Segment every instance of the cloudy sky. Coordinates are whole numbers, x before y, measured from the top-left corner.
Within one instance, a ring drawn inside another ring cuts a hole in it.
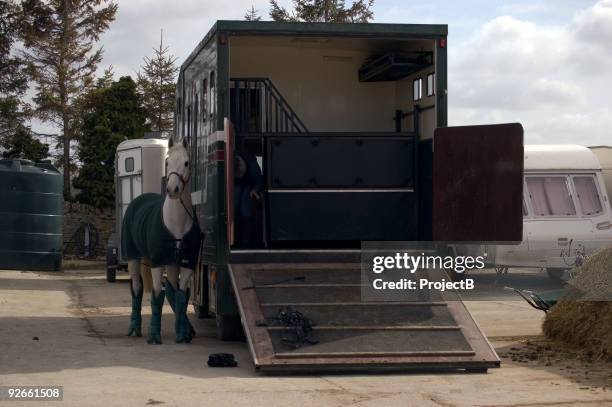
[[[460,2],[437,0],[417,1],[395,0],[375,0],[375,22],[414,23],[440,23],[449,25],[449,125],[519,121],[525,126],[527,143],[574,143],[586,145],[612,144],[612,0],[589,1],[585,0],[465,0]],[[160,29],[164,30],[164,40],[181,63],[217,19],[242,19],[246,9],[253,5],[267,20],[268,0],[118,0],[119,8],[116,20],[102,39],[105,52],[102,68],[112,65],[116,75],[135,75],[143,59],[159,43]],[[290,0],[280,1],[289,5]]]

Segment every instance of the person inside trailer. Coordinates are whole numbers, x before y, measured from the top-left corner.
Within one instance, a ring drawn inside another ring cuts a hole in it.
[[[236,237],[236,242],[235,246],[252,248],[262,245],[261,210],[261,206],[263,183],[263,177],[262,172],[255,155],[247,149],[243,151],[238,151],[235,156],[234,163],[234,213]]]

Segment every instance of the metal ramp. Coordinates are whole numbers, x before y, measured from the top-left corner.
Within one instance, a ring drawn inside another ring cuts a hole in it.
[[[360,265],[353,263],[261,263],[257,264],[230,264],[230,273],[241,315],[242,322],[256,369],[263,371],[292,371],[311,372],[320,371],[445,369],[449,370],[464,369],[471,372],[486,372],[487,368],[500,367],[499,358],[461,301],[361,302]],[[307,344],[295,349],[282,342],[285,326],[265,325],[260,321],[269,321],[277,315],[279,309],[288,306],[299,311],[314,322],[318,344]]]

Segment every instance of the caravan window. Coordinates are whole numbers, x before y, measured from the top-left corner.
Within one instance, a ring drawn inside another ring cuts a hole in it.
[[[595,180],[592,176],[574,176],[573,179],[574,185],[579,203],[580,203],[581,209],[584,215],[595,215],[603,212],[603,209],[600,198]]]
[[[574,203],[568,187],[567,177],[563,176],[542,176],[540,177],[527,177],[526,180],[529,196],[535,216],[571,216],[576,214]]]

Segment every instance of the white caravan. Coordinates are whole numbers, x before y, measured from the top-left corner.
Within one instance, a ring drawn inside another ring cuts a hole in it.
[[[486,248],[489,260],[497,268],[498,272],[507,272],[508,267],[536,267],[545,269],[551,278],[557,279],[562,277],[564,271],[571,268],[587,256],[600,249],[612,245],[612,213],[602,173],[602,167],[596,155],[588,148],[575,145],[526,145],[524,149],[525,167],[523,213],[524,217],[523,240],[520,245],[506,245],[490,246]]]
[[[107,250],[107,281],[115,281],[116,269],[125,266],[120,254],[121,228],[123,214],[132,200],[143,193],[162,193],[162,179],[165,174],[165,161],[167,150],[168,140],[157,138],[143,138],[123,141],[118,145],[115,160],[115,212],[116,226],[114,234],[108,243]]]

